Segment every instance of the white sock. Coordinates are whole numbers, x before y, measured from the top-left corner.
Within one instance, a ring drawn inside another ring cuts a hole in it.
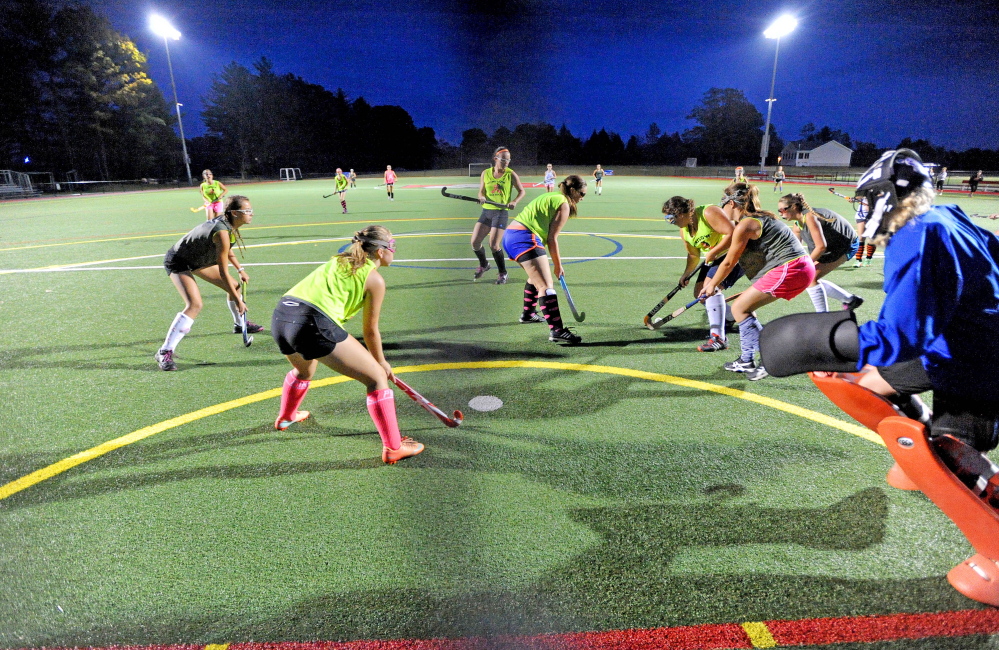
[[[806,290],[813,304],[815,311],[818,313],[828,312],[828,307],[825,292],[821,283],[815,286],[806,288]]]
[[[554,289],[546,289],[545,291],[545,295],[557,295]]]
[[[240,314],[236,303],[230,299],[227,298],[227,304],[230,311],[232,315],[233,319],[235,325],[241,325]]]
[[[839,286],[827,280],[823,279],[818,282],[824,289],[826,295],[831,296],[835,299],[845,304],[847,303],[855,297],[853,294]]]
[[[725,341],[725,320],[726,306],[724,294],[720,291],[715,291],[717,292],[705,300],[705,309],[707,311],[711,335],[717,335]]]
[[[161,349],[173,351],[182,339],[190,330],[193,324],[194,320],[180,311],[176,316],[171,325]]]

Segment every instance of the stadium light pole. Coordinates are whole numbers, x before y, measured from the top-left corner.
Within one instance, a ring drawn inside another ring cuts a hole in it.
[[[162,17],[154,14],[150,19],[150,28],[157,35],[162,37],[165,45],[172,88],[178,120],[180,135],[182,143],[182,151],[189,185],[194,185],[190,168],[190,163],[186,148],[186,143],[181,116],[181,105],[178,100],[168,43],[170,39],[175,40],[179,40],[181,35],[167,20]]]
[[[769,152],[770,133],[769,132],[773,101],[775,103],[774,92],[780,38],[789,34],[797,27],[798,21],[792,16],[786,14],[781,16],[764,32],[764,36],[769,39],[776,39],[776,44],[772,78],[769,96],[767,100],[768,106],[765,129],[761,146],[760,173],[764,172],[766,158]]]

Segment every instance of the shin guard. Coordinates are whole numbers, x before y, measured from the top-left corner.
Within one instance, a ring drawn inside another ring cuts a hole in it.
[[[968,598],[994,606],[999,608],[999,510],[989,505],[978,493],[978,488],[970,489],[946,463],[954,465],[959,473],[975,473],[974,465],[991,464],[978,451],[950,436],[942,436],[930,440],[924,425],[908,418],[890,417],[882,421],[877,431],[901,468],[936,506],[953,521],[975,549],[976,554],[950,571],[947,577],[953,587]],[[991,480],[985,482],[986,494]]]
[[[369,413],[377,429],[384,446],[392,450],[398,450],[401,445],[401,435],[398,427],[393,390],[389,389],[382,389],[368,393],[366,402]]]
[[[300,379],[295,375],[294,371],[289,371],[284,380],[282,391],[278,421],[292,422],[297,420],[298,409],[310,387],[310,381]]]

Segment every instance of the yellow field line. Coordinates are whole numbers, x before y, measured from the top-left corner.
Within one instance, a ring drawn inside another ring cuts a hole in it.
[[[752,643],[754,648],[773,648],[778,645],[765,623],[759,622],[744,622],[742,627]]]
[[[395,368],[396,373],[449,370],[527,368],[568,370],[625,376],[712,392],[759,404],[834,428],[882,445],[883,441],[875,434],[864,427],[844,422],[817,412],[774,399],[715,384],[668,375],[612,366],[540,361],[505,360],[501,361],[437,363]],[[112,451],[167,430],[240,407],[280,396],[282,389],[276,388],[201,409],[146,427],[79,453],[17,479],[0,487],[0,501],[27,488]],[[337,376],[311,382],[311,387],[316,388],[351,381],[347,377]]]

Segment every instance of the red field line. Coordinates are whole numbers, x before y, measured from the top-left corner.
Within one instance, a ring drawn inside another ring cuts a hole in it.
[[[227,650],[492,650],[508,647],[530,650],[656,650],[666,648],[673,650],[740,650],[756,648],[741,624],[730,623],[664,628],[554,634],[549,635],[446,639],[419,639],[256,643],[252,642],[227,644]],[[949,611],[948,612],[769,621],[764,623],[778,647],[810,646],[979,635],[999,634],[999,609]],[[112,646],[103,650],[205,650],[205,645],[153,645],[149,646]],[[223,650],[218,644],[210,650]]]

